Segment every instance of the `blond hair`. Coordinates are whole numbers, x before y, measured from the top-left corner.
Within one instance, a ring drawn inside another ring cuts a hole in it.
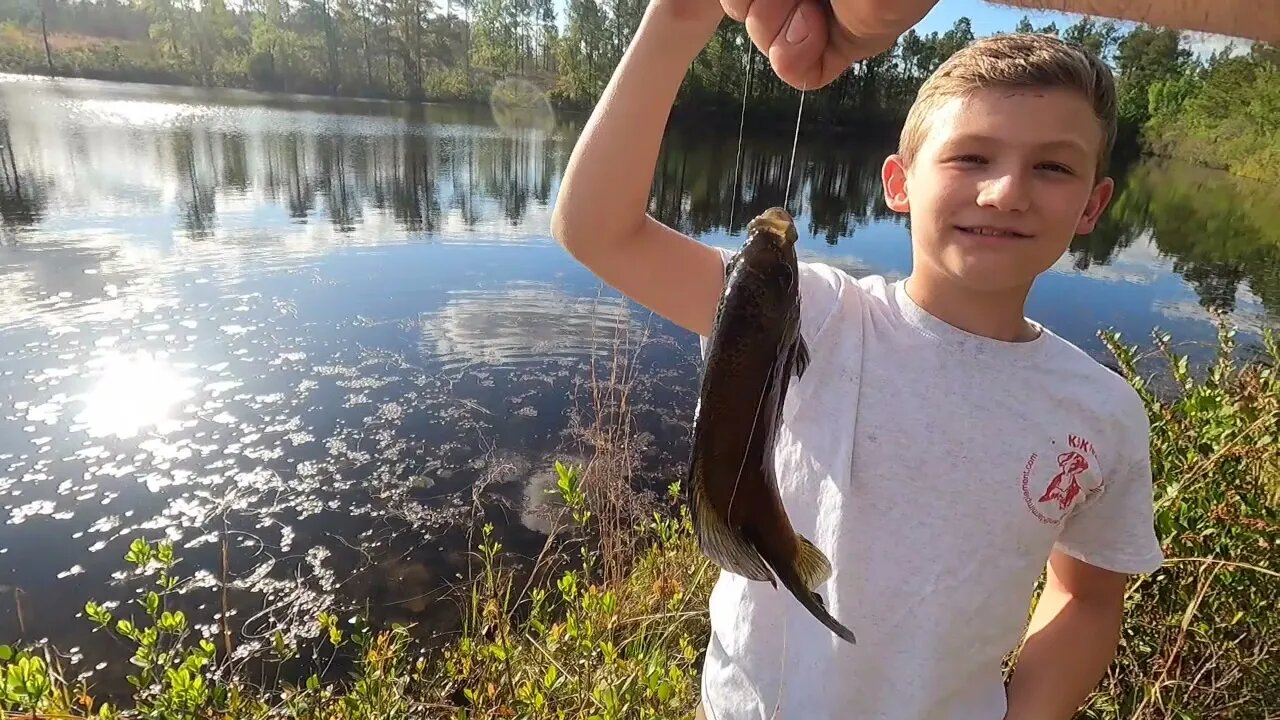
[[[909,164],[923,143],[931,113],[949,100],[987,87],[1024,87],[1063,88],[1079,92],[1091,105],[1101,127],[1103,138],[1097,158],[1096,177],[1101,177],[1107,168],[1117,132],[1115,84],[1110,69],[1091,51],[1050,34],[1036,33],[1005,33],[977,40],[955,53],[938,67],[922,85],[909,111],[900,135],[899,152]]]

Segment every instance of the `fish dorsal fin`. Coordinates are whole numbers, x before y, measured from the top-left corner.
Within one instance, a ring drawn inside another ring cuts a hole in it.
[[[773,576],[756,550],[741,533],[729,527],[717,513],[704,492],[702,485],[698,483],[693,495],[694,505],[693,510],[694,522],[702,552],[720,567],[725,570],[756,581],[767,581],[776,586]]]

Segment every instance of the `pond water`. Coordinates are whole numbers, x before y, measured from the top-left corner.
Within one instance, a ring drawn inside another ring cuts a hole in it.
[[[592,366],[603,377],[620,341],[638,378],[630,402],[640,433],[643,484],[660,489],[681,472],[697,374],[695,338],[619,297],[571,260],[549,237],[549,212],[582,118],[559,117],[552,131],[503,129],[488,108],[356,101],[0,76],[0,591],[0,642],[48,640],[105,688],[120,687],[125,657],[81,616],[85,601],[127,602],[145,582],[128,576],[122,559],[133,537],[174,540],[182,573],[193,577],[188,611],[212,637],[217,633],[225,537],[230,625],[241,651],[265,642],[279,624],[300,632],[320,608],[365,608],[380,622],[415,621],[424,637],[451,629],[457,608],[445,596],[469,562],[465,553],[475,507],[514,554],[536,555],[544,539],[553,460],[574,457],[582,426],[589,424]],[[1028,312],[1102,359],[1097,330],[1113,326],[1140,344],[1157,325],[1181,341],[1212,341],[1214,312],[1229,313],[1248,342],[1280,316],[1280,192],[1213,172],[1147,161],[1126,168],[1107,223],[1079,242],[1035,288]],[[898,278],[909,270],[908,226],[883,206],[877,177],[887,143],[807,137],[801,129],[790,206],[797,209],[801,257]],[[652,210],[659,218],[714,245],[735,247],[751,214],[781,201],[789,167],[791,136],[745,138],[742,200],[730,202],[737,133],[695,128],[673,131],[660,159]]]

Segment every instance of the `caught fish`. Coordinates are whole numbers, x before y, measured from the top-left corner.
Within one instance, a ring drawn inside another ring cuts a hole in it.
[[[702,553],[724,570],[758,581],[768,581],[776,590],[779,580],[809,612],[844,640],[855,643],[855,635],[830,615],[821,597],[812,590],[830,577],[831,565],[823,553],[791,527],[778,490],[773,459],[777,434],[790,379],[802,377],[809,362],[808,348],[800,331],[800,295],[795,243],[798,236],[789,212],[775,206],[749,222],[746,242],[726,267],[726,284],[719,302],[702,379],[685,491]]]

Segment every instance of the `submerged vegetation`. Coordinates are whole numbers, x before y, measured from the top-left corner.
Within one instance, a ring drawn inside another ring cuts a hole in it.
[[[705,604],[718,571],[698,553],[687,511],[679,502],[678,483],[669,486],[667,508],[616,502],[627,494],[625,440],[616,428],[630,428],[625,395],[631,372],[614,373],[596,386],[606,389],[587,426],[595,459],[584,467],[556,464],[560,516],[533,573],[520,578],[486,525],[478,525],[474,571],[457,593],[461,631],[438,652],[420,654],[405,627],[372,628],[359,617],[344,623],[325,611],[315,617],[313,648],[292,647],[280,635],[263,662],[276,668],[273,680],[255,679],[220,655],[215,636],[201,637],[169,601],[184,588],[180,561],[170,544],[136,538],[126,558],[140,587],[136,602],[110,610],[90,601],[80,622],[121,639],[132,653],[132,702],[115,705],[94,701],[94,689],[67,678],[60,653],[48,646],[0,647],[0,709],[22,717],[259,718],[689,718],[699,695],[699,671],[708,631]],[[1245,357],[1230,326],[1222,326],[1216,360],[1198,369],[1159,331],[1146,354],[1109,331],[1102,336],[1118,367],[1145,400],[1151,422],[1157,532],[1168,558],[1161,570],[1132,582],[1120,653],[1083,714],[1091,719],[1270,718],[1280,709],[1280,616],[1270,610],[1280,604],[1280,342],[1267,332],[1260,353]],[[323,668],[341,657],[349,661],[350,674],[343,680],[322,681]],[[314,668],[293,674],[282,670],[305,650]],[[599,550],[605,547],[629,549],[612,566]],[[1140,370],[1153,363],[1163,368],[1157,377]]]

